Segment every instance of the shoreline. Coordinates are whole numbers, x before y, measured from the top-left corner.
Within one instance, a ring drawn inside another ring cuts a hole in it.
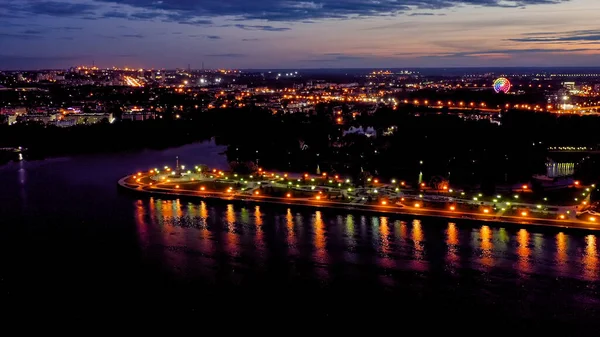
[[[318,209],[322,208],[336,210],[357,211],[375,214],[386,214],[407,215],[441,219],[445,219],[465,221],[475,221],[509,225],[514,226],[531,226],[575,230],[600,231],[600,225],[594,225],[590,223],[548,219],[534,218],[519,221],[508,216],[491,216],[472,213],[456,213],[449,211],[430,209],[415,209],[407,207],[372,205],[345,204],[326,200],[311,202],[301,199],[287,199],[264,196],[249,196],[229,195],[219,192],[198,192],[182,190],[147,190],[141,185],[128,183],[125,181],[133,176],[121,177],[116,186],[121,190],[137,194],[142,194],[150,197],[157,196],[176,198],[202,199],[229,202],[279,205]]]

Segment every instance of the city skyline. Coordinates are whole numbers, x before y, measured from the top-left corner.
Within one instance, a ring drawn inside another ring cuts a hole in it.
[[[150,68],[201,67],[204,61],[207,68],[350,68],[373,67],[420,67],[594,66],[600,64],[600,31],[595,23],[595,14],[600,8],[600,4],[592,0],[531,0],[513,1],[491,0],[420,0],[367,2],[322,0],[317,2],[264,0],[247,3],[203,1],[201,7],[197,1],[173,0],[85,0],[29,1],[0,0],[0,21],[5,28],[0,35],[0,69],[64,68],[77,64],[89,64],[94,60],[99,67],[122,66]]]

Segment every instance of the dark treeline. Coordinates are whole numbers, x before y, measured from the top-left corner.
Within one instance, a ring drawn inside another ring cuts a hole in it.
[[[19,124],[8,126],[4,125],[0,126],[0,147],[16,147],[21,146],[28,149],[28,156],[39,157],[89,153],[126,151],[145,148],[163,148],[190,143],[196,141],[210,138],[210,132],[201,123],[179,120],[152,120],[143,122],[133,122],[125,121],[112,124],[105,122],[92,125],[75,126],[67,128],[63,128],[35,123]]]
[[[592,116],[560,115],[519,111],[503,112],[500,126],[487,120],[473,120],[453,114],[431,112],[417,116],[403,108],[396,110],[380,106],[373,114],[367,110],[353,117],[349,107],[344,107],[334,115],[333,105],[321,104],[312,113],[276,114],[257,108],[194,110],[182,114],[180,119],[167,118],[142,122],[119,122],[67,128],[61,128],[32,124],[20,124],[0,127],[0,147],[27,147],[34,153],[49,155],[130,150],[147,147],[154,148],[174,146],[215,137],[218,143],[228,146],[228,159],[232,162],[251,162],[266,169],[316,173],[318,167],[321,172],[340,173],[359,179],[370,175],[386,178],[404,179],[413,182],[420,177],[427,183],[435,179],[449,179],[453,185],[478,186],[492,191],[496,185],[528,181],[532,174],[544,173],[548,146],[597,146],[600,142],[600,118]],[[593,156],[578,165],[583,178],[595,178],[599,172]],[[377,137],[343,133],[351,126],[373,127],[377,133]]]
[[[392,177],[416,180],[420,171],[425,182],[438,177],[448,178],[456,185],[479,185],[483,188],[493,189],[498,184],[528,181],[532,174],[544,174],[548,155],[547,146],[594,146],[600,143],[600,136],[592,131],[600,127],[600,119],[593,116],[559,115],[518,111],[510,111],[503,113],[501,125],[493,124],[488,120],[471,120],[448,114],[427,114],[421,116],[381,107],[374,115],[364,113],[351,122],[337,125],[331,106],[317,107],[318,115],[272,115],[266,112],[248,114],[241,110],[221,111],[219,118],[230,126],[219,138],[222,143],[229,145],[229,156],[231,160],[241,161],[247,160],[272,169],[316,173],[317,165],[322,172],[340,172],[358,178],[367,173],[383,177]],[[372,126],[378,133],[376,139],[357,135],[342,135],[350,125]],[[594,176],[594,170],[588,168],[584,177]],[[382,136],[391,126],[395,126],[391,135]],[[346,111],[341,114],[345,121],[352,119]]]

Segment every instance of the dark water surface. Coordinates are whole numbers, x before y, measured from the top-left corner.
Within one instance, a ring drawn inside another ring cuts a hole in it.
[[[600,325],[600,265],[597,233],[458,222],[408,216],[375,216],[340,210],[312,210],[293,207],[142,198],[117,192],[116,181],[124,175],[173,162],[176,154],[188,165],[204,163],[221,168],[226,164],[219,148],[207,143],[159,152],[95,156],[13,163],[0,168],[0,201],[3,268],[1,272],[3,305],[16,315],[104,315],[149,314],[196,315],[200,319],[212,318],[224,323],[244,319],[294,323],[300,325],[331,325],[348,328],[364,325],[422,331],[430,328],[448,332],[456,329],[472,333],[481,329],[494,332],[559,331],[572,335]]]

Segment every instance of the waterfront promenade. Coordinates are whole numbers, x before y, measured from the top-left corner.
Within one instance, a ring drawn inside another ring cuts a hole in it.
[[[561,219],[540,218],[530,215],[524,216],[502,215],[491,213],[484,213],[454,209],[449,210],[397,203],[393,204],[368,204],[363,202],[327,200],[326,198],[294,196],[290,193],[282,197],[278,196],[271,196],[256,192],[256,188],[242,193],[235,191],[231,188],[224,192],[204,189],[186,189],[185,184],[198,184],[198,182],[191,181],[167,184],[144,182],[140,174],[124,177],[118,181],[118,186],[125,190],[157,197],[176,198],[180,197],[185,198],[215,199],[236,202],[265,203],[295,206],[340,209],[386,214],[399,214],[465,220],[528,225],[593,230],[600,230],[600,224],[590,221],[585,221],[573,218]]]

